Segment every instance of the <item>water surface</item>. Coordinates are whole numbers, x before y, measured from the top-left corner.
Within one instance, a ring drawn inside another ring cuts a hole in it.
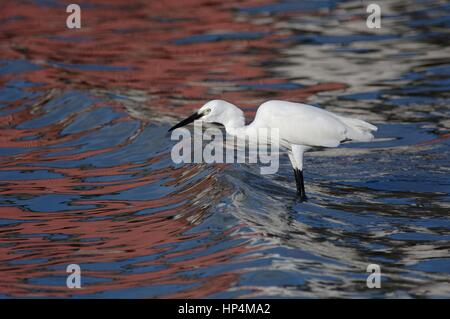
[[[450,94],[450,4],[444,1],[380,1],[383,13],[381,30],[370,30],[366,26],[366,1],[220,1],[188,0],[181,7],[178,1],[129,2],[96,0],[82,3],[82,29],[66,30],[64,1],[7,1],[2,4],[0,78],[0,297],[152,298],[337,297],[450,297],[450,262],[450,166]],[[214,98],[226,99],[242,107],[250,119],[259,104],[272,98],[306,102],[346,115],[365,119],[379,126],[375,142],[348,144],[339,148],[310,152],[306,157],[306,185],[309,201],[301,204],[296,200],[294,181],[288,157],[282,157],[279,171],[273,175],[260,175],[258,165],[236,164],[174,164],[169,154],[174,143],[166,132],[172,123]],[[76,263],[82,268],[82,289],[67,289],[65,266]],[[382,289],[366,288],[367,264],[379,264],[382,271]]]

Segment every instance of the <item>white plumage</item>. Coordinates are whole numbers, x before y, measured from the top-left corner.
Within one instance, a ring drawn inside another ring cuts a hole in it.
[[[253,122],[246,126],[243,112],[237,106],[222,100],[214,100],[207,103],[194,114],[171,128],[171,130],[189,123],[197,119],[207,122],[224,124],[227,133],[237,136],[245,136],[259,128],[278,128],[281,143],[288,148],[288,154],[293,167],[297,186],[297,191],[301,200],[306,200],[303,177],[303,153],[311,147],[337,147],[343,142],[348,140],[367,142],[374,138],[372,132],[377,130],[377,127],[362,120],[353,118],[344,117],[310,105],[276,100],[263,103],[258,109]]]

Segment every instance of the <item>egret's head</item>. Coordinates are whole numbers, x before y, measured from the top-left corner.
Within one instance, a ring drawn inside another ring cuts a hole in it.
[[[215,123],[224,124],[228,121],[243,118],[243,112],[238,108],[234,105],[225,101],[221,100],[213,100],[208,102],[204,105],[196,112],[184,120],[169,129],[170,132],[175,129],[186,125],[196,120],[199,120],[208,123]]]

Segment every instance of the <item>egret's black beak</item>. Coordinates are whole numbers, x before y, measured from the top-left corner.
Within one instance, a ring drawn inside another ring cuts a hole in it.
[[[168,132],[170,132],[175,129],[186,125],[198,119],[204,115],[196,112],[187,118],[183,120],[169,129]]]

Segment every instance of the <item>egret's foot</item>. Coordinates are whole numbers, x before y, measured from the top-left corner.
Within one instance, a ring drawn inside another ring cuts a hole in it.
[[[308,197],[303,193],[297,192],[297,197],[298,195],[299,202],[306,202],[308,201]]]

